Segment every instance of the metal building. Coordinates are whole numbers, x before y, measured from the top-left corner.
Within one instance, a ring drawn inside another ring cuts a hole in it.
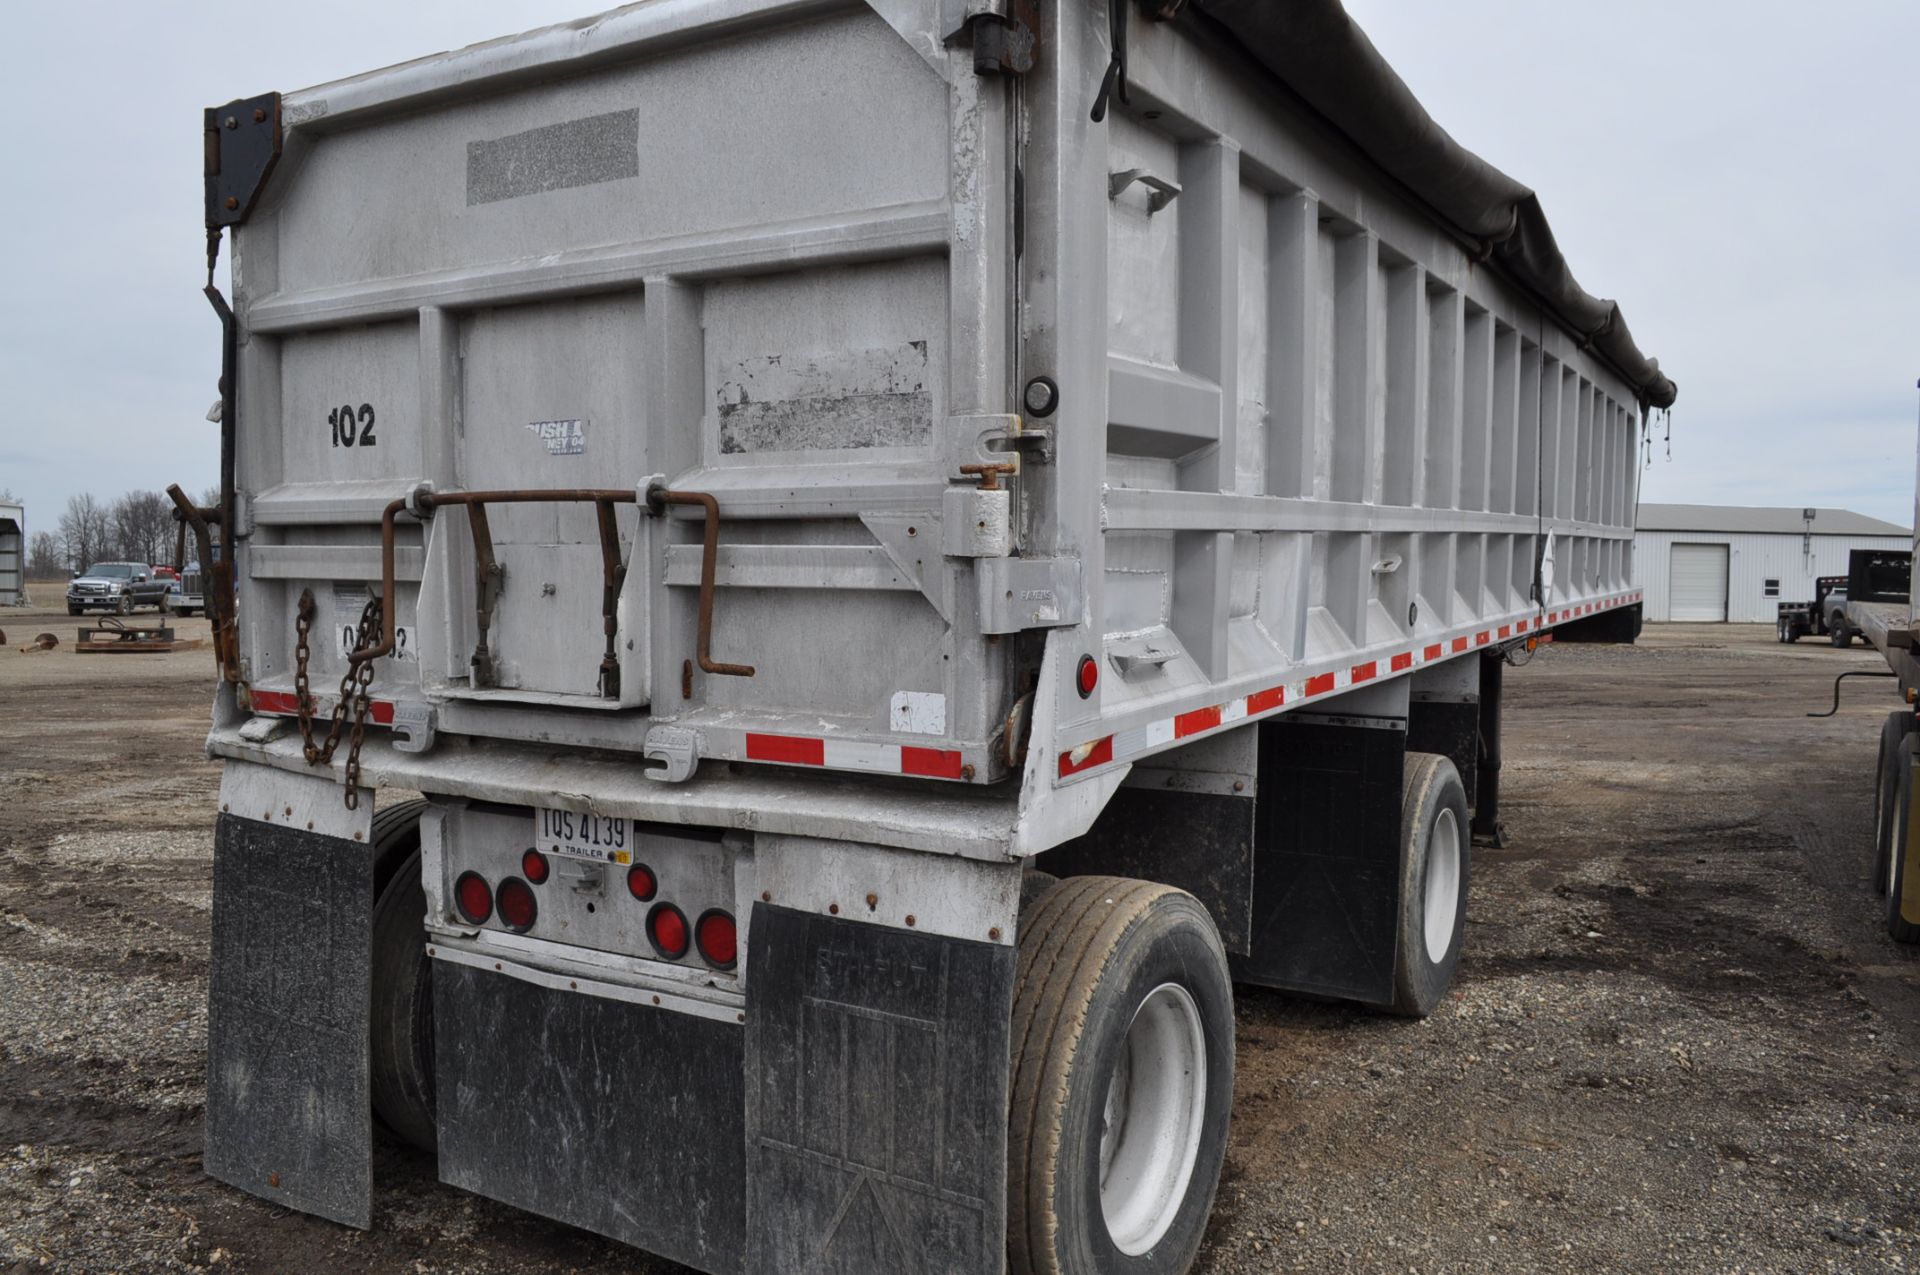
[[[0,502],[0,606],[26,606],[27,535],[24,505]]]
[[[1816,576],[1846,574],[1850,550],[1857,548],[1910,549],[1910,529],[1844,509],[1790,508],[1642,503],[1639,508],[1633,560],[1634,583],[1644,591],[1646,621],[1774,623],[1777,602],[1812,599]]]

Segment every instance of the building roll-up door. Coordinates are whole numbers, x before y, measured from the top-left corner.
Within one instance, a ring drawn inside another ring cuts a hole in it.
[[[1728,617],[1729,547],[1724,544],[1675,543],[1671,547],[1669,583],[1669,617],[1672,621],[1725,622]]]

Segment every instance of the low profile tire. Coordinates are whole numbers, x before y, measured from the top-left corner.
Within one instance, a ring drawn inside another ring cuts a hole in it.
[[[1211,917],[1193,896],[1163,885],[1117,877],[1073,877],[1049,890],[1022,921],[1014,1000],[1008,1154],[1008,1269],[1011,1275],[1180,1275],[1191,1267],[1204,1234],[1224,1157],[1233,1084],[1233,999],[1225,953]]]
[[[372,997],[370,1024],[371,1089],[374,1114],[394,1135],[427,1152],[436,1151],[431,964],[425,952],[425,895],[421,876],[418,822],[427,802],[410,800],[377,812],[373,829],[376,901],[371,925]]]
[[[1888,716],[1880,735],[1877,757],[1874,797],[1873,843],[1875,852],[1873,878],[1875,893],[1885,896],[1888,892],[1893,835],[1893,816],[1898,778],[1898,754],[1900,743],[1920,725],[1913,710],[1896,710]]]
[[[1400,924],[1397,947],[1393,1012],[1422,1018],[1436,1009],[1454,980],[1460,957],[1471,872],[1470,822],[1463,784],[1451,760],[1435,754],[1408,752],[1405,759],[1400,894]]]

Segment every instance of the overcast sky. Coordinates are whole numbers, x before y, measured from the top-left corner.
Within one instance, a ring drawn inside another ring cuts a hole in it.
[[[1903,0],[1825,5],[1739,2],[1566,4],[1481,0],[1348,0],[1350,9],[1440,122],[1466,144],[1538,191],[1569,261],[1589,291],[1619,299],[1639,342],[1680,384],[1670,463],[1658,454],[1644,484],[1645,499],[1846,507],[1905,523],[1911,516],[1920,358],[1920,138],[1920,5]],[[1,88],[0,170],[9,174],[0,368],[10,406],[0,430],[0,485],[28,500],[30,527],[51,530],[69,494],[182,484],[194,492],[216,480],[217,427],[204,421],[218,374],[217,325],[203,298],[199,108],[271,88],[290,89],[593,11],[592,2],[335,0],[323,6],[17,5],[8,12],[14,53]]]

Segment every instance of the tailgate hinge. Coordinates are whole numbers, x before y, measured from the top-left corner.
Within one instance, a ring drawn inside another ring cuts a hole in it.
[[[973,75],[1024,75],[1033,68],[1033,22],[1021,21],[1022,11],[1032,7],[1014,3],[1013,14],[984,12],[970,13],[962,30],[973,47]]]

